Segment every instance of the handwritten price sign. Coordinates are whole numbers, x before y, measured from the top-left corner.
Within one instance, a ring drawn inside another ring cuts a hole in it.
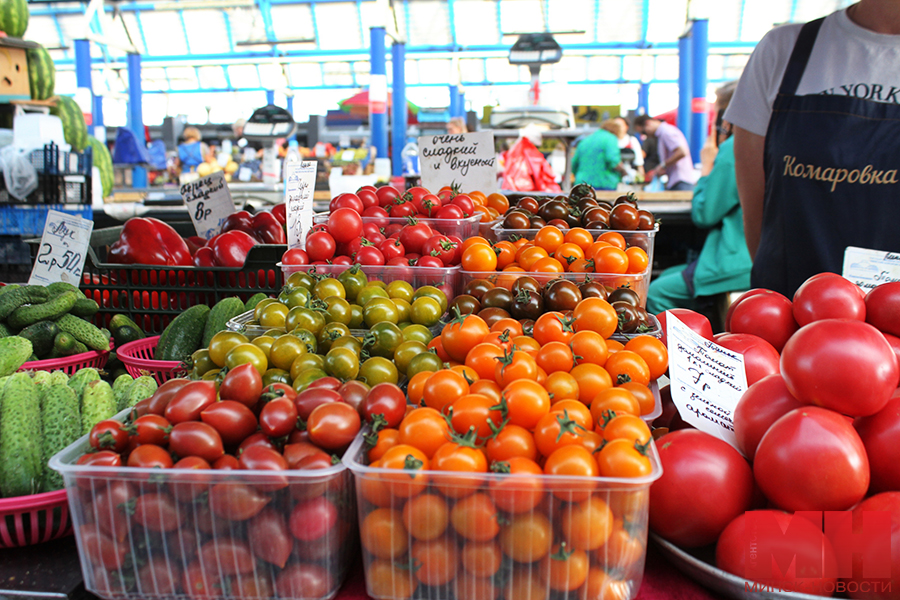
[[[49,210],[40,245],[29,281],[33,285],[45,285],[55,282],[66,282],[79,285],[94,223],[75,215]]]
[[[317,165],[316,161],[289,164],[285,186],[285,196],[288,244],[289,248],[302,247],[307,234],[312,227],[314,205],[313,207]]]
[[[718,345],[696,334],[670,312],[666,314],[669,361],[670,387],[673,400],[682,418],[688,423],[737,447],[733,423],[734,408],[747,388],[745,369],[742,355]]]
[[[480,132],[449,135],[422,136],[418,138],[420,168],[423,186],[428,189],[437,190],[446,185],[458,184],[464,192],[479,190],[489,194],[497,189],[497,168],[493,132]]]
[[[219,234],[227,217],[235,212],[234,203],[224,177],[224,173],[220,171],[203,178],[182,185],[180,191],[198,236],[209,239]]]

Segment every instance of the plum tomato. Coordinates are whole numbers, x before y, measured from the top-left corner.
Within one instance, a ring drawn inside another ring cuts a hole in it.
[[[229,445],[239,444],[245,439],[257,431],[257,418],[249,408],[240,402],[229,400],[222,400],[211,405],[202,411],[200,417],[202,422],[212,426],[219,434],[224,444]],[[251,371],[258,375],[251,365]]]
[[[261,409],[259,417],[259,423],[262,433],[272,438],[278,438],[289,434],[297,427],[298,412],[294,402],[284,396],[270,401]]]
[[[403,391],[397,386],[391,383],[382,383],[374,386],[367,393],[360,407],[360,415],[370,425],[379,414],[385,420],[384,426],[390,428],[398,427],[406,413],[406,397]]]
[[[114,452],[121,453],[128,447],[129,439],[128,431],[124,425],[118,421],[112,419],[108,419],[98,423],[91,428],[89,435],[89,440],[90,446],[96,450],[110,450]]]
[[[188,421],[198,421],[203,410],[215,402],[217,398],[217,392],[214,382],[206,380],[191,381],[179,389],[167,404],[164,415],[167,420],[174,425]]]
[[[326,450],[337,450],[345,447],[351,443],[361,427],[360,415],[351,405],[342,402],[322,405],[315,408],[310,415],[307,421],[307,428],[311,442]]]
[[[169,450],[179,457],[198,456],[210,463],[214,462],[224,454],[223,442],[218,432],[211,425],[201,422],[190,421],[176,424],[169,435]]]
[[[318,498],[297,504],[291,512],[289,520],[290,533],[301,542],[310,542],[326,536],[336,525],[338,521],[338,511],[332,502],[323,495]]]
[[[219,397],[223,400],[232,400],[240,403],[251,409],[255,407],[263,390],[262,378],[256,368],[250,363],[245,363],[230,369],[223,379],[219,389]]]

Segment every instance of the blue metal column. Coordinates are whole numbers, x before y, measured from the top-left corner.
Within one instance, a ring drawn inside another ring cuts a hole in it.
[[[273,90],[266,90],[266,99],[267,105],[273,105],[275,102],[274,97],[275,99],[275,94]]]
[[[458,90],[458,86],[454,85],[449,86],[449,114],[451,118],[458,116],[458,103],[459,99]]]
[[[287,106],[286,108],[293,118],[293,96],[289,94],[286,98]]]
[[[378,157],[388,157],[388,146],[386,101],[382,107],[373,103],[372,94],[372,86],[370,86],[370,115],[371,143],[376,149]],[[384,27],[372,27],[370,31],[370,71],[372,78],[377,77],[383,80],[376,85],[384,85],[386,91],[386,64],[385,31]]]
[[[408,120],[405,79],[405,43],[394,42],[392,46],[392,103],[391,134],[392,152],[391,156],[392,162],[392,176],[403,176],[403,168],[402,151],[406,143],[406,135]]]
[[[128,85],[128,126],[134,134],[138,144],[145,144],[145,134],[142,116],[141,59],[139,54],[127,54]],[[134,166],[132,174],[132,187],[137,188],[145,188],[148,184],[146,168]]]
[[[93,123],[95,128],[100,127],[104,127],[105,125],[103,114],[103,96],[94,96],[93,111]]]
[[[693,21],[691,43],[692,81],[691,85],[692,93],[692,113],[691,134],[689,138],[692,157],[695,164],[700,162],[700,151],[706,140],[708,129],[708,110],[706,98],[707,82],[707,66],[709,46],[708,39],[708,19],[697,19]]]
[[[649,83],[643,82],[640,86],[638,93],[638,103],[637,108],[638,114],[649,114]]]
[[[458,91],[458,116],[465,118],[466,114],[465,95],[464,91]]]
[[[690,32],[686,32],[678,41],[679,62],[678,85],[678,96],[677,125],[684,135],[686,139],[690,140],[691,126],[691,111],[690,104],[692,91],[691,86],[692,77],[691,50],[691,43]]]
[[[95,105],[93,91],[91,73],[91,65],[90,44],[89,40],[83,39],[78,39],[74,41],[75,54],[76,84],[78,88],[86,88],[91,91],[91,113],[93,114]],[[87,126],[89,134],[94,134],[94,125],[93,122]]]

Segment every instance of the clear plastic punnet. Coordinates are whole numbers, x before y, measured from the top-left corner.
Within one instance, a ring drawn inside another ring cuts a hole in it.
[[[462,600],[476,598],[539,599],[569,598],[635,598],[640,585],[646,555],[649,487],[663,473],[654,443],[649,446],[652,474],[635,479],[496,473],[476,473],[377,468],[369,466],[364,438],[358,437],[343,459],[355,476],[361,542],[368,595],[381,600],[431,599],[436,600]]]
[[[159,469],[76,465],[77,459],[89,449],[87,435],[54,456],[48,464],[64,476],[85,585],[89,592],[108,600],[133,599],[148,600],[212,598],[222,599],[275,598],[322,600],[335,597],[354,559],[357,545],[355,496],[350,472],[341,462],[324,469],[299,471]],[[116,417],[123,420],[127,411]]]

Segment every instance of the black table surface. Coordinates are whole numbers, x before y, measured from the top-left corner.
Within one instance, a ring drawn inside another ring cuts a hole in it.
[[[0,598],[7,596],[17,598],[54,598],[76,600],[93,600],[97,598],[85,590],[82,573],[74,536],[68,536],[63,538],[31,546],[0,550]]]

